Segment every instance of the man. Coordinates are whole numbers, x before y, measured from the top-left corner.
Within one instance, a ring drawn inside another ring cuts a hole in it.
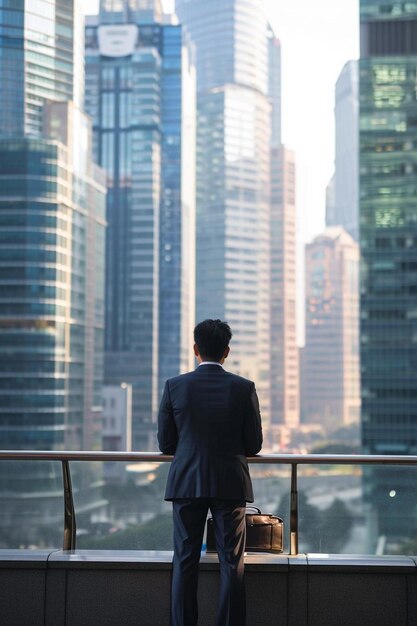
[[[253,502],[253,494],[246,456],[256,455],[262,447],[262,432],[259,405],[254,383],[224,370],[222,366],[230,351],[229,345],[232,335],[229,325],[221,320],[207,319],[197,325],[194,331],[194,351],[199,364],[195,371],[168,380],[165,385],[158,418],[158,439],[160,450],[165,454],[174,454],[168,478],[165,499],[173,501],[174,548],[171,611],[171,626],[196,626],[198,617],[197,598],[198,566],[208,508],[213,516],[217,548],[220,565],[220,587],[217,618],[217,626],[245,626],[244,553],[246,529],[245,522],[246,501]]]

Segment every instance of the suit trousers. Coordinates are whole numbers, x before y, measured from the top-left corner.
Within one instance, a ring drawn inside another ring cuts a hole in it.
[[[213,517],[218,556],[220,565],[220,584],[217,615],[217,626],[245,626],[246,609],[244,579],[244,554],[246,534],[245,516],[246,502],[242,501],[213,499],[209,498],[173,499],[174,545],[173,572],[171,600],[171,626],[196,626],[198,619],[197,592],[199,562],[205,525],[209,508]]]

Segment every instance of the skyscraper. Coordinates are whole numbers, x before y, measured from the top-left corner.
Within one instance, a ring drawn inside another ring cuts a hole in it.
[[[108,23],[112,25],[132,22],[134,23],[140,21],[141,24],[148,24],[161,23],[163,14],[162,5],[161,0],[134,0],[130,1],[122,0],[100,0],[100,21],[104,24]]]
[[[46,1],[41,3],[22,2],[0,7],[3,35],[0,41],[0,235],[1,239],[0,352],[0,439],[3,448],[52,449],[98,447],[101,416],[101,388],[103,349],[105,190],[103,172],[92,164],[91,131],[88,120],[75,104],[82,98],[82,15],[75,2]],[[47,98],[56,100],[45,104]]]
[[[361,296],[362,437],[365,451],[371,453],[392,453],[415,454],[417,449],[416,336],[417,265],[416,179],[417,165],[417,104],[415,93],[417,62],[417,8],[411,3],[388,5],[375,1],[361,1],[360,116],[360,231],[362,267]],[[378,526],[376,533],[401,539],[415,532],[414,481],[399,474],[374,471],[367,485],[369,499],[377,509]]]
[[[99,445],[97,432],[101,418],[101,397],[104,317],[104,280],[105,182],[103,173],[92,164],[88,119],[72,105],[64,102],[47,105],[45,112],[45,138],[0,139],[0,234],[1,240],[0,356],[0,436],[2,447],[21,449],[92,449]]]
[[[195,98],[194,71],[181,26],[157,22],[161,14],[159,1],[136,2],[102,0],[99,16],[86,19],[86,109],[94,119],[95,158],[107,171],[108,197],[107,203],[106,332],[105,380],[107,384],[131,383],[133,396],[132,433],[134,449],[154,449],[155,427],[154,423],[162,385],[165,379],[189,369],[191,356],[190,343],[194,321],[195,157]]]
[[[231,325],[234,335],[228,364],[232,370],[256,381],[266,427],[270,416],[270,358],[269,349],[270,315],[270,234],[269,230],[271,106],[268,95],[268,25],[256,0],[225,0],[209,2],[202,0],[177,0],[176,8],[180,21],[186,27],[195,46],[196,56],[198,125],[197,130],[197,285],[196,312],[198,321],[211,316],[226,319]]]
[[[0,9],[0,24],[2,29],[0,63],[0,84],[1,88],[0,109],[0,136],[23,135],[40,135],[42,128],[42,107],[45,100],[73,101],[76,107],[81,108],[83,101],[84,73],[83,45],[84,41],[83,16],[80,0],[44,0],[37,2],[30,0],[20,0],[16,2],[2,2]]]
[[[78,2],[40,1],[1,2],[0,72],[0,446],[12,449],[96,449],[101,447],[104,299],[105,182],[104,172],[93,164],[90,120],[80,109],[83,85],[83,17]],[[4,463],[0,476],[0,508],[9,512],[1,520],[0,537],[6,545],[18,547],[24,544],[57,545],[53,530],[61,516],[62,502],[57,485],[58,463]],[[73,472],[78,501],[88,501],[88,506],[80,506],[81,520],[88,521],[92,511],[103,505],[98,476],[85,470]],[[47,534],[41,531],[50,524]]]
[[[270,352],[271,356],[270,371],[271,417],[270,442],[273,447],[280,440],[279,433],[283,426],[294,427],[299,423],[299,366],[298,349],[296,341],[296,217],[295,194],[295,154],[281,144],[281,44],[269,27],[268,38],[269,60],[268,83],[268,92],[271,105],[270,174],[270,264]]]
[[[281,98],[282,87],[281,74],[282,74],[281,63],[281,42],[276,36],[271,26],[269,24],[267,33],[268,41],[268,93],[271,105],[271,129],[270,142],[272,148],[280,147],[282,141],[281,132],[282,103]]]
[[[294,153],[283,146],[271,149],[271,281],[270,295],[271,309],[271,331],[270,335],[271,365],[271,427],[277,426],[277,429],[271,428],[272,443],[276,442],[274,430],[279,431],[282,426],[295,427],[299,422],[299,354],[296,333],[296,221],[295,198],[295,162]]]
[[[302,408],[303,422],[319,423],[330,431],[359,421],[360,399],[359,376],[359,292],[358,288],[359,258],[358,245],[349,234],[340,227],[330,227],[306,246],[306,343],[303,354]]]
[[[327,227],[337,225],[336,209],[335,198],[335,174],[334,172],[326,187],[325,200],[325,222]]]
[[[334,204],[333,211],[326,212],[326,226],[342,226],[357,242],[359,238],[358,207],[358,189],[359,179],[358,166],[359,154],[358,149],[359,129],[358,63],[355,59],[345,64],[336,82],[335,95],[335,163],[334,186]]]

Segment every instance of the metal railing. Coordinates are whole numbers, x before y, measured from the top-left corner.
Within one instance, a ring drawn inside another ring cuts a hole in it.
[[[70,468],[70,461],[145,462],[171,462],[174,457],[155,453],[127,452],[94,452],[72,451],[11,451],[0,451],[0,460],[29,461],[60,461],[62,465],[64,508],[63,550],[72,551],[76,549],[76,520]],[[417,466],[417,456],[407,455],[350,455],[308,454],[304,455],[288,454],[264,454],[248,458],[249,464],[282,464],[291,466],[290,517],[290,555],[298,555],[298,465],[373,465],[396,466]]]

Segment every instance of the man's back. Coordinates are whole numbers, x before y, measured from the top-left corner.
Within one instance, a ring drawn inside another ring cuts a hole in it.
[[[253,382],[225,371],[220,365],[203,363],[195,371],[169,380],[166,384],[160,408],[158,437],[160,448],[164,453],[175,454],[167,484],[165,499],[206,497],[254,501],[246,458],[259,452],[262,444],[262,434],[258,402]]]

